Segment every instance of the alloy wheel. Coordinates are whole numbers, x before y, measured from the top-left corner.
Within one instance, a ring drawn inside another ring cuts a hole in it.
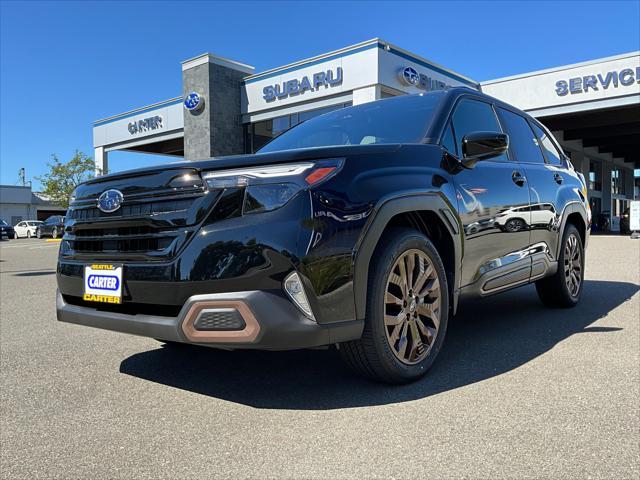
[[[566,240],[564,254],[564,268],[566,285],[571,296],[576,297],[580,291],[582,280],[582,256],[578,240],[575,234],[571,234]]]
[[[412,249],[403,253],[396,261],[388,277],[385,293],[384,306],[384,324],[388,342],[395,356],[403,363],[411,365],[421,362],[428,354],[436,339],[440,323],[441,290],[437,272],[431,259],[422,250]]]

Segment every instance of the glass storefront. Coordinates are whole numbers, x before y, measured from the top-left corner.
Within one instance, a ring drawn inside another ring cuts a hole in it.
[[[253,153],[259,149],[271,140],[283,132],[313,117],[339,109],[351,106],[352,102],[348,102],[327,107],[300,112],[282,116],[267,120],[244,125],[245,131],[245,153]]]
[[[626,195],[625,186],[625,169],[619,169],[614,167],[611,172],[611,195]]]
[[[589,160],[589,171],[588,186],[589,190],[596,191],[602,191],[602,164],[599,162],[593,160]]]

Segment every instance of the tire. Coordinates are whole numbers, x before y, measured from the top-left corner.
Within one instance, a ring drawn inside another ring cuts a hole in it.
[[[445,337],[449,311],[449,293],[446,273],[441,259],[436,249],[429,239],[419,232],[411,229],[395,228],[384,234],[375,250],[369,271],[366,317],[361,339],[340,344],[339,351],[342,358],[356,373],[368,378],[392,384],[400,384],[412,382],[425,375],[437,357]],[[411,267],[410,258],[413,258],[414,274],[404,276],[406,288],[402,287],[399,281]]]
[[[36,237],[37,239],[41,239],[42,238],[42,234],[40,229],[38,228],[36,231]]]
[[[577,305],[582,294],[584,279],[584,249],[580,234],[574,225],[570,224],[564,230],[558,261],[558,269],[554,275],[537,281],[535,285],[540,300],[548,307],[569,308]]]
[[[18,233],[14,231],[13,239],[15,240],[19,239]]]
[[[57,228],[54,227],[52,231],[52,235],[51,233],[52,239],[57,239],[58,237],[58,233]]]
[[[27,232],[27,235],[26,235],[29,240],[32,236],[31,233],[31,232],[29,229]]]

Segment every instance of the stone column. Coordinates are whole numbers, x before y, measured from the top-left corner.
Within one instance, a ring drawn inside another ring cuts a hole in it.
[[[184,110],[184,150],[185,160],[196,160],[219,156],[244,153],[244,138],[241,120],[241,80],[253,72],[253,67],[209,54],[205,54],[182,63],[183,87],[183,96],[195,91],[203,101],[203,106],[195,111]]]

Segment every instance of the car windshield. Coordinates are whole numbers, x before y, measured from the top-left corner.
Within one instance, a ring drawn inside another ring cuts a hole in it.
[[[2,219],[0,219],[0,225],[4,226],[8,226],[8,224]]]
[[[285,132],[260,149],[257,153],[265,153],[286,150],[315,147],[374,144],[419,143],[423,140],[433,117],[434,112],[444,95],[441,91],[424,94],[403,96],[341,109],[311,119]]]

